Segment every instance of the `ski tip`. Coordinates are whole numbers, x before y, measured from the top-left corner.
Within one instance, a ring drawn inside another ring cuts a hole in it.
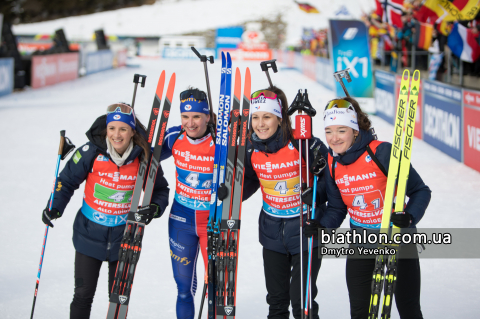
[[[419,81],[420,79],[420,72],[419,70],[415,70],[413,76],[413,80],[415,81]]]
[[[167,97],[170,101],[171,103],[174,92],[176,79],[176,75],[174,72],[171,76],[168,87],[167,92],[167,94],[166,99]]]
[[[222,60],[225,60],[225,52],[223,51],[221,52],[222,58]]]
[[[231,61],[231,56],[229,52],[227,52],[227,66],[231,67],[232,62]]]
[[[408,80],[410,76],[410,71],[407,69],[406,68],[403,72],[402,77],[403,80]]]
[[[244,92],[244,96],[248,99],[250,99],[251,91],[251,77],[250,70],[248,67],[246,68],[245,77]]]
[[[237,66],[235,73],[235,81],[234,94],[237,99],[240,99],[241,89],[241,74],[239,69]]]
[[[161,100],[163,93],[165,81],[165,70],[163,70],[160,76],[157,86],[156,90],[156,94]]]

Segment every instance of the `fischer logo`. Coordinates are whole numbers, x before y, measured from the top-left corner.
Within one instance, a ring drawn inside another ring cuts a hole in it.
[[[264,164],[257,164],[253,163],[255,169],[267,170],[267,172],[271,173],[273,169],[279,169],[283,168],[292,167],[296,166],[300,164],[300,161],[298,160],[294,160],[296,161],[292,161],[284,163],[278,163],[272,164],[271,162],[267,162]]]
[[[213,156],[204,156],[191,154],[189,151],[182,152],[178,150],[174,149],[174,154],[179,156],[183,157],[186,162],[188,162],[191,160],[202,161],[206,162],[215,160]]]
[[[344,178],[336,179],[336,184],[345,184],[346,186],[350,185],[350,182],[353,182],[367,180],[371,178],[376,177],[376,173],[374,172],[369,173],[360,175],[356,175],[350,176],[347,174],[346,174],[342,177]]]
[[[159,111],[159,108],[153,108],[154,115],[158,115]]]
[[[170,241],[171,246],[172,246],[177,249],[182,251],[186,248],[184,246],[180,244],[175,241],[170,237],[169,239]]]

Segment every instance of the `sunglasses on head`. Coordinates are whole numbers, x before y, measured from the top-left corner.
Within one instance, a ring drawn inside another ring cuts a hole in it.
[[[271,91],[267,90],[257,90],[259,91],[255,91],[251,96],[251,99],[256,99],[260,97],[262,94],[265,98],[272,99],[277,99],[277,94]]]
[[[127,115],[133,115],[134,120],[136,124],[136,120],[135,115],[133,108],[126,104],[120,103],[115,103],[117,104],[113,104],[107,107],[107,114],[112,113],[121,113]]]
[[[345,100],[341,99],[334,99],[327,103],[325,110],[331,109],[334,108],[343,108],[347,109],[350,108],[354,110],[353,105],[349,102]]]
[[[205,92],[194,89],[188,89],[190,90],[186,90],[180,93],[180,100],[185,100],[189,98],[193,95],[193,98],[198,101],[207,99]]]

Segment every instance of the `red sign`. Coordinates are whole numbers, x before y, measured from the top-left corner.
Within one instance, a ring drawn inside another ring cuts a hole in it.
[[[464,164],[480,172],[480,92],[471,91],[463,90],[464,112],[464,151]]]
[[[295,52],[293,51],[288,51],[286,54],[286,58],[284,62],[287,63],[288,68],[293,68],[295,64]]]
[[[260,61],[271,60],[272,58],[272,51],[270,50],[249,50],[235,49],[222,48],[218,49],[219,56],[221,55],[221,51],[228,52],[230,53],[232,60],[256,60]]]
[[[114,65],[116,61],[116,67],[121,67],[126,65],[127,59],[127,49],[123,49],[116,52],[115,60]]]
[[[415,127],[414,136],[420,139],[422,139],[423,134],[422,127],[423,112],[422,109],[422,86],[423,81],[420,81],[419,94],[417,104],[417,112],[415,122]],[[395,94],[396,98],[395,111],[398,104],[398,97],[399,89],[401,82],[401,75],[396,75],[396,77]]]
[[[78,77],[79,59],[79,53],[64,53],[62,54],[57,54],[41,56],[32,56],[31,79],[31,88],[38,88],[66,81],[75,79]]]
[[[311,79],[315,81],[316,81],[316,66],[315,68],[316,61],[316,57],[312,55],[304,55],[303,58],[302,68],[303,74],[304,74]]]

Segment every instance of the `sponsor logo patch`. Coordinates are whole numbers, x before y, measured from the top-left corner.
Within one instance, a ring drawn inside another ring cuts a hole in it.
[[[89,145],[85,145],[82,149],[84,152],[88,151],[89,147]]]
[[[77,164],[80,159],[81,159],[82,155],[81,155],[79,150],[77,150],[77,151],[72,158],[75,164]]]
[[[113,119],[115,120],[119,120],[121,117],[121,116],[117,114],[118,115],[114,115]]]

